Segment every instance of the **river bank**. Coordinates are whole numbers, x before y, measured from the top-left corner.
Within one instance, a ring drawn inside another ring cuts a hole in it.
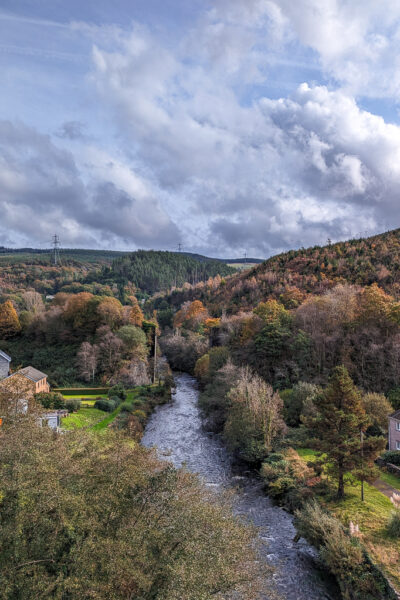
[[[176,467],[183,467],[194,473],[198,473],[207,485],[217,489],[235,488],[235,498],[234,503],[236,512],[256,525],[261,546],[261,558],[275,569],[274,578],[278,592],[284,600],[320,600],[326,598],[337,600],[341,597],[334,581],[322,567],[313,548],[302,539],[297,544],[293,540],[296,534],[291,515],[273,504],[263,491],[261,482],[233,470],[230,458],[218,437],[205,431],[197,404],[199,392],[194,378],[186,374],[175,374],[176,387],[171,403],[157,408],[148,421],[142,440],[143,445],[148,447],[157,446],[159,458],[171,461]]]

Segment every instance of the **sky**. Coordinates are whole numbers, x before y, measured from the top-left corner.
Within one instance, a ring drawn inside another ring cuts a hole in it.
[[[0,246],[48,248],[53,234],[58,233],[62,246],[132,250],[144,248],[176,250],[180,243],[185,250],[220,257],[253,256],[263,258],[290,249],[368,235],[400,227],[400,2],[385,0],[179,0],[0,0]]]

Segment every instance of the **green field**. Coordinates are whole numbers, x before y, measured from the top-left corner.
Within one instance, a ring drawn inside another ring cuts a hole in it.
[[[93,408],[81,408],[76,412],[70,414],[62,420],[62,428],[67,430],[71,430],[83,428],[90,427],[100,422],[107,414],[106,412]]]

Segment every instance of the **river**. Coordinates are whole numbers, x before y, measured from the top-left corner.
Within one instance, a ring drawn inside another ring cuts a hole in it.
[[[249,519],[257,526],[261,545],[262,558],[275,568],[274,578],[275,584],[283,600],[323,600],[327,598],[337,600],[339,596],[334,583],[320,567],[314,549],[303,540],[294,544],[293,539],[296,533],[290,514],[278,507],[263,493],[261,483],[250,476],[234,475],[229,457],[218,437],[204,430],[200,413],[197,405],[198,395],[196,380],[187,374],[176,374],[175,379],[176,388],[171,403],[157,408],[149,420],[142,441],[143,445],[147,447],[156,446],[160,458],[171,461],[176,467],[183,467],[194,473],[198,473],[206,485],[218,488],[234,487],[237,491],[235,498],[235,511]],[[265,598],[269,597],[267,591]]]

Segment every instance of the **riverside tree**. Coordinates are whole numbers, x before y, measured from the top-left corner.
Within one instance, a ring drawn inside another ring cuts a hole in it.
[[[230,402],[230,408],[224,430],[224,436],[230,449],[237,452],[247,461],[256,463],[263,459],[272,449],[274,443],[287,429],[282,417],[283,402],[278,393],[273,391],[272,387],[248,368],[242,368],[237,382],[227,395]]]
[[[0,431],[0,598],[40,599],[85,598],[119,600],[214,600],[233,597],[249,600],[257,597],[258,570],[252,530],[231,514],[228,501],[205,489],[195,476],[158,461],[154,454],[118,434],[97,437],[84,432],[56,436],[50,429],[38,427],[34,418],[9,414]]]
[[[327,471],[337,480],[337,498],[344,498],[344,485],[345,475],[351,473],[363,481],[373,475],[373,461],[384,447],[385,441],[383,437],[369,437],[362,441],[361,433],[365,431],[370,423],[364,408],[361,395],[349,375],[347,369],[343,366],[339,366],[334,369],[327,387],[324,392],[314,398],[314,403],[317,414],[304,419],[313,438],[312,445],[319,451]]]

